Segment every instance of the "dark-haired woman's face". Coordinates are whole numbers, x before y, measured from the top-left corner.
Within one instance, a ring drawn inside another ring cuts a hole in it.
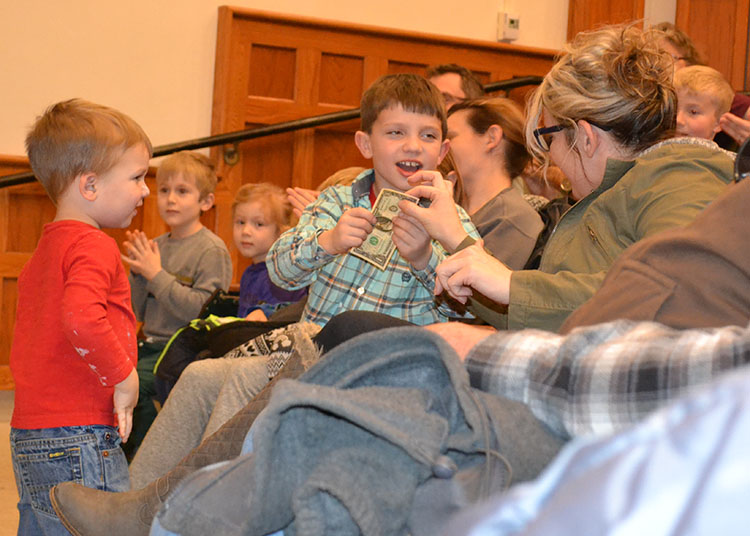
[[[450,141],[450,148],[460,174],[465,181],[470,181],[474,179],[476,174],[476,170],[484,163],[483,159],[487,157],[487,153],[483,149],[483,136],[477,134],[473,128],[468,124],[467,120],[469,112],[468,110],[462,110],[453,114],[448,117],[448,132],[447,136]]]

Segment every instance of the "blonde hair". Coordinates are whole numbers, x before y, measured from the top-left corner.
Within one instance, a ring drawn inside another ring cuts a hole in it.
[[[585,120],[607,131],[618,144],[634,153],[639,152],[669,136],[675,127],[676,113],[676,96],[672,82],[673,69],[671,59],[659,49],[657,32],[643,31],[633,25],[605,27],[597,31],[579,33],[564,49],[563,53],[532,95],[527,108],[526,137],[529,150],[545,167],[549,165],[549,155],[538,143],[533,134],[539,125],[543,110],[547,111],[559,125],[564,126],[568,144],[572,147],[578,134],[577,120]]]
[[[716,70],[710,67],[699,65],[693,65],[678,70],[674,75],[674,85],[677,90],[684,89],[690,93],[697,95],[705,95],[710,99],[716,109],[716,115],[717,119],[724,113],[728,112],[731,107],[735,92],[725,78]]]
[[[217,178],[214,165],[209,158],[200,153],[188,151],[182,151],[173,154],[166,158],[160,165],[156,174],[156,180],[157,184],[169,179],[174,176],[181,174],[187,179],[189,177],[193,179],[196,187],[199,191],[201,200],[205,199],[206,196],[214,192],[217,184]]]
[[[32,169],[55,205],[61,195],[76,177],[84,173],[102,174],[112,168],[129,148],[142,143],[147,149],[150,157],[152,153],[151,142],[141,127],[129,116],[112,108],[79,99],[71,99],[51,105],[34,123],[25,140],[27,152]]]
[[[268,217],[276,225],[279,235],[297,224],[297,219],[293,212],[291,205],[284,190],[276,184],[267,183],[259,183],[245,184],[239,188],[235,195],[231,208],[234,217],[237,206],[241,204],[255,202],[260,202],[264,208]]]

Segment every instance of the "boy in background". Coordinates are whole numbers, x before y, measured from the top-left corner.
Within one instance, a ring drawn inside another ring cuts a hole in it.
[[[14,471],[20,498],[18,505],[20,517],[18,534],[68,534],[50,505],[49,490],[59,482],[74,481],[90,487],[111,491],[123,491],[130,488],[126,459],[119,444],[130,435],[133,408],[138,397],[138,378],[136,372],[136,323],[131,307],[129,286],[117,244],[101,228],[127,228],[149,190],[144,182],[152,149],[148,137],[132,119],[115,110],[78,99],[55,103],[38,119],[25,139],[31,167],[56,207],[54,222],[46,224],[36,250],[18,277],[18,303],[10,364],[16,386],[10,437]]]
[[[323,191],[314,203],[305,209],[296,227],[282,234],[269,251],[267,263],[271,280],[281,288],[296,289],[309,285],[308,300],[301,319],[323,325],[334,315],[349,310],[360,310],[380,312],[420,325],[448,320],[439,309],[433,295],[436,265],[447,255],[417,221],[403,215],[394,217],[392,237],[396,250],[385,267],[381,269],[351,254],[350,250],[361,246],[376,224],[372,209],[378,195],[385,187],[402,193],[411,188],[407,178],[418,173],[428,177],[432,174],[448,150],[446,117],[441,95],[431,83],[417,75],[399,74],[381,77],[364,93],[361,103],[361,130],[355,134],[355,143],[364,157],[373,160],[373,168],[360,174],[351,186],[334,186]],[[461,217],[461,224],[472,237],[477,238],[478,233],[465,212],[457,206]]]
[[[676,70],[674,77],[674,83],[678,99],[677,126],[678,135],[702,138],[712,140],[721,129],[719,122],[721,116],[729,111],[734,95],[734,91],[722,75],[716,70],[706,66],[695,65]]]
[[[221,239],[202,225],[200,215],[212,207],[217,180],[213,166],[208,158],[198,153],[183,151],[166,158],[157,171],[156,178],[158,211],[170,231],[150,241],[142,231],[128,232],[125,244],[127,254],[122,257],[131,267],[132,303],[137,319],[143,323],[142,330],[145,339],[138,343],[138,374],[140,382],[140,398],[134,413],[133,435],[125,450],[131,458],[157,414],[153,401],[155,393],[153,368],[159,355],[174,332],[197,317],[203,304],[216,289],[228,289],[232,275],[231,259],[226,246]]]

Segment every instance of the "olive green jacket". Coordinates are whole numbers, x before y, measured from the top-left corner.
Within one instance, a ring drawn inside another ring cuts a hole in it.
[[[662,142],[641,153],[633,162],[609,159],[601,185],[566,212],[551,235],[543,253],[539,270],[515,271],[511,278],[509,304],[505,313],[478,303],[473,304],[474,313],[498,329],[534,328],[557,331],[569,314],[593,295],[599,287],[612,263],[628,246],[650,235],[691,222],[699,212],[718,196],[733,177],[733,158],[710,141],[682,138]]]

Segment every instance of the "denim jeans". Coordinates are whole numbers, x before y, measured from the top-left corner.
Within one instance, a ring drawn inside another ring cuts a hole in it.
[[[73,481],[92,488],[109,491],[127,491],[130,487],[127,462],[120,445],[121,441],[115,427],[101,425],[38,429],[11,429],[10,436],[12,460],[19,497],[18,509],[20,517],[18,535],[69,535],[68,531],[62,525],[51,506],[49,491],[56,484],[67,481]]]

